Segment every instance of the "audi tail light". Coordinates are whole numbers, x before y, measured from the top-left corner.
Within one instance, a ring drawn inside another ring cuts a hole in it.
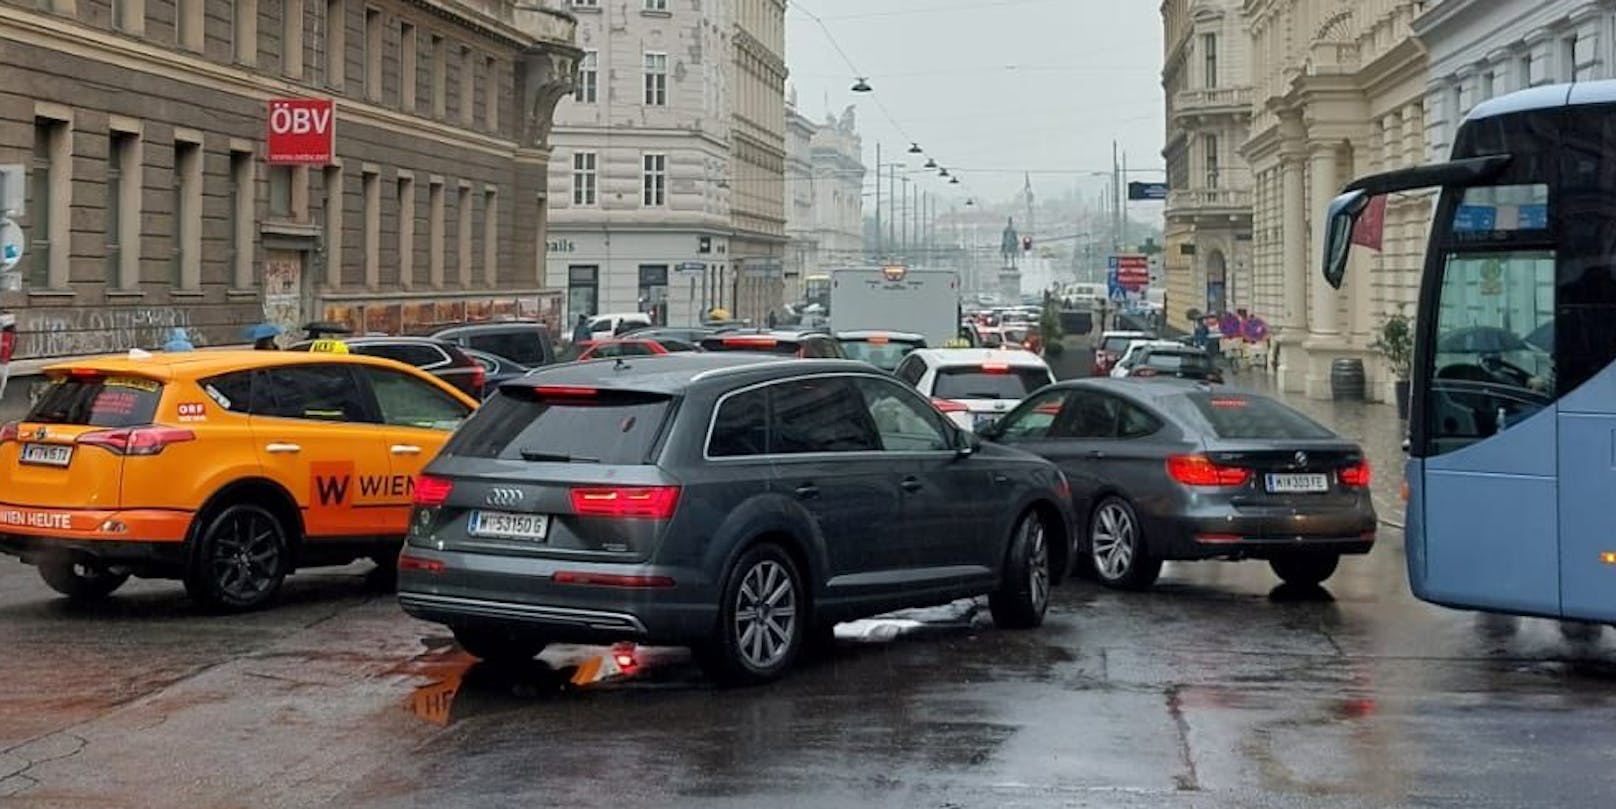
[[[672,578],[663,576],[626,575],[575,571],[560,571],[552,574],[551,581],[557,584],[588,586],[613,587],[631,589],[661,589],[674,587],[676,583]]]
[[[76,444],[101,447],[119,455],[130,456],[152,456],[160,454],[166,447],[172,444],[193,441],[196,437],[194,432],[188,429],[169,427],[151,426],[97,431],[83,434],[76,439]]]
[[[413,489],[413,505],[420,507],[429,507],[434,508],[443,506],[452,492],[453,484],[452,480],[429,475],[418,475],[414,482]]]
[[[678,503],[680,488],[676,486],[653,486],[649,487],[623,487],[575,488],[570,490],[570,499],[574,512],[580,516],[625,519],[641,519],[666,520],[672,517]]]
[[[1360,488],[1369,486],[1371,479],[1371,471],[1369,461],[1366,459],[1353,466],[1341,469],[1338,474],[1340,481],[1344,486]]]
[[[1166,464],[1167,472],[1172,479],[1187,486],[1208,487],[1226,487],[1243,485],[1249,481],[1252,473],[1249,469],[1238,467],[1219,465],[1203,455],[1176,455],[1168,458]]]

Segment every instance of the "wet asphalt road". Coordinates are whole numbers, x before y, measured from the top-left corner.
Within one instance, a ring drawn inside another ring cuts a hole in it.
[[[1287,591],[1261,563],[1169,565],[1156,592],[1120,595],[1081,581],[1060,589],[1042,631],[996,631],[968,604],[842,627],[836,653],[773,686],[724,692],[707,685],[679,650],[650,650],[641,677],[580,689],[565,682],[572,667],[598,650],[556,649],[524,671],[500,672],[472,664],[435,627],[408,619],[365,581],[365,565],[295,576],[277,609],[237,618],[199,615],[172,582],[134,582],[105,605],[81,608],[54,597],[27,566],[0,559],[0,807],[494,807],[498,806],[799,807],[1487,807],[1607,805],[1616,788],[1610,755],[1616,747],[1616,631],[1591,641],[1567,641],[1549,621],[1500,622],[1420,604],[1407,593],[1399,531],[1388,525],[1371,556],[1348,560],[1322,591]],[[1397,427],[1389,407],[1308,403],[1303,406],[1370,446],[1385,514],[1395,524]]]

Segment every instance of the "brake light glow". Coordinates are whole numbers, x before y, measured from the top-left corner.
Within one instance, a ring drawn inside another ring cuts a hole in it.
[[[445,504],[453,489],[453,482],[447,479],[428,475],[419,475],[415,479],[413,487],[413,505],[420,507],[440,507]]]
[[[1339,471],[1339,479],[1343,485],[1351,487],[1366,487],[1370,484],[1371,476],[1370,463],[1366,460],[1362,460],[1355,466],[1344,468]]]
[[[570,490],[570,499],[574,512],[580,516],[613,518],[666,520],[671,518],[677,506],[680,490],[678,486],[655,486],[647,487],[575,488]]]
[[[932,401],[933,405],[941,412],[945,414],[952,413],[965,412],[969,411],[967,405],[956,401],[934,398]]]
[[[413,571],[436,574],[445,571],[445,565],[441,560],[429,559],[409,555],[407,550],[398,558],[397,567],[398,571]]]
[[[102,447],[118,455],[133,456],[151,456],[159,454],[170,444],[193,441],[196,437],[193,431],[181,428],[153,426],[98,431],[82,434],[75,441],[81,445]]]
[[[1010,366],[1006,363],[984,363],[981,367],[982,372],[992,374],[1001,374],[1010,372]]]
[[[581,386],[542,385],[534,388],[535,393],[541,396],[564,397],[595,397],[599,392],[597,388]]]
[[[658,576],[625,575],[572,571],[558,571],[552,575],[552,582],[558,584],[611,587],[634,589],[662,589],[674,587],[676,582],[670,577]]]
[[[90,378],[102,376],[102,372],[96,369],[86,368],[72,368],[67,371],[68,376],[76,378]]]
[[[486,386],[486,369],[479,364],[472,365],[472,372],[471,376],[473,389],[481,393]]]
[[[1251,470],[1243,468],[1219,465],[1202,455],[1177,455],[1167,458],[1166,466],[1169,476],[1179,483],[1190,486],[1205,486],[1214,487],[1243,485],[1251,478]]]
[[[1239,409],[1249,407],[1249,399],[1237,397],[1211,397],[1210,402],[1212,407],[1220,409]]]
[[[17,441],[20,437],[19,426],[17,422],[8,422],[0,426],[0,443],[4,443],[10,441]]]
[[[885,345],[889,343],[889,337],[885,335],[871,335],[866,341],[872,345]]]
[[[764,337],[726,337],[721,339],[721,344],[725,346],[736,346],[770,348],[775,347],[778,343],[777,339]]]
[[[1204,544],[1234,544],[1242,541],[1243,537],[1235,534],[1205,533],[1195,535],[1196,542]]]

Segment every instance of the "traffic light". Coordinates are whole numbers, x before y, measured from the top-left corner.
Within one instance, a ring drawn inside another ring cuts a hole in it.
[[[1024,252],[1030,252],[1032,248],[1032,238],[1029,236],[1022,236],[1022,248]]]

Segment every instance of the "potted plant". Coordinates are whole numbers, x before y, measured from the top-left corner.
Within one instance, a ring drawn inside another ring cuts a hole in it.
[[[1395,378],[1395,395],[1399,418],[1404,420],[1408,418],[1411,373],[1413,357],[1413,323],[1400,309],[1383,320],[1377,337],[1371,346],[1382,354]]]

